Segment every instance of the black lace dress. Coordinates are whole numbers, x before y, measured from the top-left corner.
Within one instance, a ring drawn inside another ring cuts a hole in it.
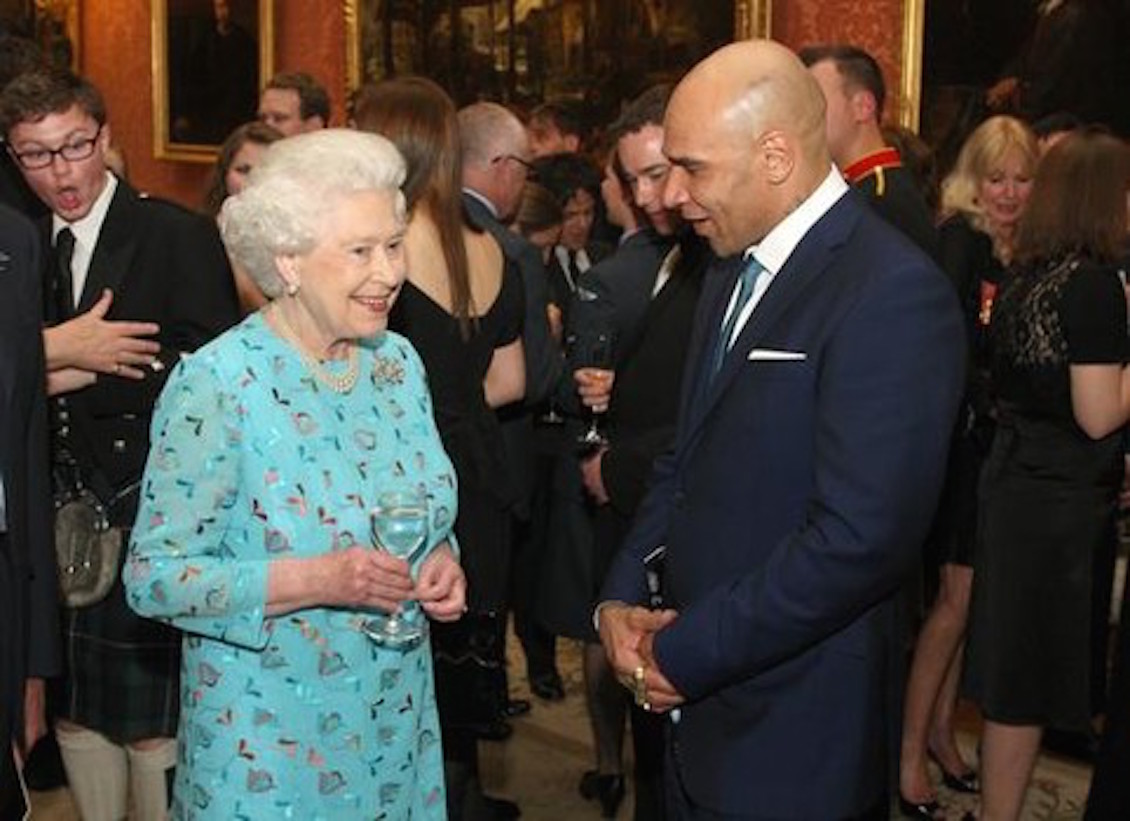
[[[1071,258],[1021,271],[1007,282],[998,297],[993,322],[993,382],[997,397],[998,428],[983,476],[966,673],[966,691],[987,717],[1000,723],[1038,725],[1081,731],[1089,727],[1089,687],[1092,562],[1113,517],[1123,468],[1120,432],[1093,441],[1076,424],[1072,408],[1069,374],[1070,364],[1124,363],[1126,348],[1126,302],[1114,269]]]

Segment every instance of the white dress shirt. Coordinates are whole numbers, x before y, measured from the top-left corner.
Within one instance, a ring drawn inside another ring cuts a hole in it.
[[[116,177],[107,170],[106,175],[106,183],[86,216],[73,223],[68,223],[55,214],[52,218],[52,245],[54,245],[59,232],[65,228],[70,228],[76,239],[71,263],[74,307],[78,308],[88,275],[93,254],[100,232],[118,184]]]
[[[833,166],[823,181],[805,200],[770,231],[759,244],[748,247],[743,253],[744,260],[754,257],[763,269],[756,279],[751,297],[739,316],[727,345],[731,346],[740,334],[760,301],[793,252],[808,232],[839,200],[848,190],[848,186],[839,171]],[[723,326],[735,306],[740,286],[739,281],[735,286],[722,320]]]

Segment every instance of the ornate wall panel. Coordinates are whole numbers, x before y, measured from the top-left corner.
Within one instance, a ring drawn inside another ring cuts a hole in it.
[[[872,53],[882,66],[888,89],[887,118],[916,128],[920,90],[922,26],[926,0],[870,0],[866,4],[853,0],[777,0],[772,5],[771,30],[772,37],[794,48],[820,43],[840,42],[857,44]]]

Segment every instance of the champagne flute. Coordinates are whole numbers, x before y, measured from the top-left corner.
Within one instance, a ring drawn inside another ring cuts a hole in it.
[[[381,493],[378,497],[377,502],[370,514],[371,536],[374,548],[411,562],[426,543],[428,531],[428,509],[426,493],[422,487],[408,486]],[[411,617],[407,614],[418,609],[416,602],[407,602],[402,607],[404,612],[375,616],[364,623],[361,630],[376,644],[391,648],[409,648],[419,643],[426,634],[426,623]]]
[[[579,453],[584,457],[608,446],[608,439],[601,429],[602,416],[608,411],[606,407],[598,411],[594,408],[589,408],[589,427],[576,439],[576,446]],[[608,370],[612,365],[612,336],[610,331],[600,331],[595,335],[587,349],[584,364],[588,367]]]

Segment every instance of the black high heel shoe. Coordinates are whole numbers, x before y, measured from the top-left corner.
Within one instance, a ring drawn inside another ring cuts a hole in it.
[[[909,801],[900,794],[898,800],[900,813],[904,818],[917,819],[924,821],[937,821],[943,818],[940,805],[937,800],[933,800],[918,803]]]
[[[615,818],[616,814],[625,794],[625,782],[623,774],[613,774],[603,775],[594,770],[589,770],[583,774],[578,789],[581,796],[587,800],[598,800],[602,809],[602,818]]]
[[[944,785],[952,790],[963,793],[972,794],[979,793],[980,787],[978,774],[976,770],[971,769],[959,774],[948,772],[934,751],[928,751],[928,755],[940,769]]]

